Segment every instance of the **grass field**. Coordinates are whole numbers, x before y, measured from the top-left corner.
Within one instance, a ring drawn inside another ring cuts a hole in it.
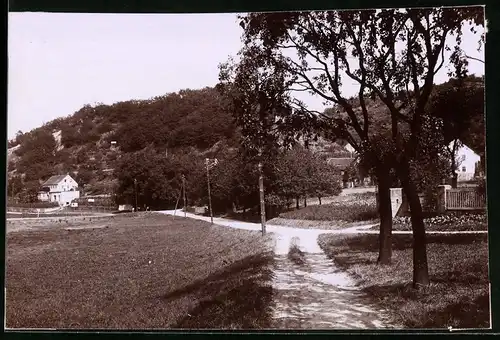
[[[313,220],[288,219],[279,217],[268,221],[268,224],[273,225],[285,226],[290,227],[305,229],[335,230],[343,229],[353,227],[365,225],[370,224],[375,224],[379,222],[376,220],[371,220],[352,222],[348,222],[340,220],[333,221]]]
[[[361,194],[354,194],[343,196],[338,196],[330,199],[329,204],[315,205],[311,205],[300,209],[296,209],[280,214],[280,217],[286,219],[311,220],[316,221],[335,221],[339,220],[347,222],[355,222],[368,220],[372,220],[378,218],[375,195],[374,193],[365,193]]]
[[[93,221],[82,221],[53,225],[32,222],[30,230],[14,227],[7,233],[6,294],[6,328],[56,328],[60,329],[83,328],[124,329],[205,328],[246,329],[267,327],[270,319],[270,304],[272,300],[272,291],[269,285],[271,274],[269,266],[273,263],[268,240],[257,233],[214,226],[204,222],[163,215],[141,213]]]
[[[410,328],[445,328],[451,326],[457,328],[489,328],[489,292],[487,235],[428,235],[428,257],[431,286],[417,290],[412,287],[412,235],[393,235],[393,264],[389,266],[380,266],[376,264],[378,253],[378,235],[326,235],[320,235],[320,244],[326,253],[331,258],[343,269],[357,279],[360,285],[375,302],[392,312],[401,323]]]

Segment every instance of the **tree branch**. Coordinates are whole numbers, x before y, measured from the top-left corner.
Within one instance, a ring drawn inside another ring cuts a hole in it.
[[[343,106],[351,119],[356,132],[361,136],[359,137],[364,138],[364,133],[359,123],[352,107],[345,98],[341,96],[338,84],[334,82],[329,69],[327,63],[322,60],[319,56],[315,54],[308,48],[297,43],[290,34],[291,33],[287,32],[287,36],[290,41],[296,46],[298,51],[304,52],[315,59],[317,62],[323,66],[323,71],[328,81],[335,96],[335,99],[328,99]],[[321,96],[327,99],[329,98],[323,92],[318,90],[316,88],[312,89],[318,94],[321,92]],[[290,60],[301,69],[303,68],[295,62],[290,59]],[[306,76],[302,72],[301,77]],[[314,86],[312,82],[310,82],[310,86]],[[334,46],[334,51],[338,51]]]
[[[466,58],[480,62],[484,64],[485,64],[485,61],[482,60],[468,55],[465,55]]]

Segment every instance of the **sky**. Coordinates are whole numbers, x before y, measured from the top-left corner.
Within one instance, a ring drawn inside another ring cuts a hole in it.
[[[8,138],[13,138],[18,130],[26,132],[56,118],[71,115],[85,105],[99,103],[109,104],[132,99],[146,99],[187,88],[195,89],[215,85],[218,81],[218,65],[237,53],[242,46],[240,37],[242,32],[235,14],[94,14],[62,13],[8,13]],[[467,54],[484,60],[484,52],[477,52],[477,39],[467,31],[462,42]],[[322,110],[324,106],[319,98],[301,95],[300,99],[313,109]],[[469,72],[484,75],[484,64],[470,60]],[[445,68],[436,77],[437,84],[447,80]]]

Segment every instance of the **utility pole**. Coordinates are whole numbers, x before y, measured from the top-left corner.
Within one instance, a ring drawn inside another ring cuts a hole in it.
[[[186,204],[186,199],[185,182],[185,177],[186,176],[182,175],[182,185],[183,195],[184,209],[184,213],[185,217],[187,217]]]
[[[213,216],[211,199],[210,180],[210,171],[209,173],[210,165],[210,160],[211,159],[207,158],[205,160],[207,176],[208,197],[209,203],[209,209],[211,221],[211,224],[213,224]]]
[[[265,205],[264,184],[263,171],[262,156],[262,152],[263,151],[259,150],[258,171],[259,169],[259,185],[260,205],[261,221],[262,231],[262,235],[266,235],[266,220]]]
[[[136,213],[138,209],[138,205],[137,190],[137,180],[138,179],[134,178],[134,183],[135,199],[135,209]]]

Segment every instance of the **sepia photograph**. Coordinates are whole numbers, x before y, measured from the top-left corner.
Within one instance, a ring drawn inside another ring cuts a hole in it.
[[[5,261],[5,330],[158,330],[231,330],[235,331],[318,330],[442,330],[490,330],[491,312],[486,185],[485,68],[486,19],[484,6],[469,6],[229,13],[112,13],[8,12],[7,190]]]

